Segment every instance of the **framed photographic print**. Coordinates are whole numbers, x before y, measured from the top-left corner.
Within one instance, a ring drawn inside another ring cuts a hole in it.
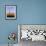
[[[5,19],[8,20],[6,19],[11,20],[11,19],[14,20],[16,19],[16,5],[5,5]]]

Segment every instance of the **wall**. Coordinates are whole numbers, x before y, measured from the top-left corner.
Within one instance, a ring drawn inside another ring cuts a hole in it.
[[[46,0],[0,0],[0,44],[7,44],[8,42],[7,35],[8,37],[9,32],[16,32],[17,34],[18,30],[17,28],[18,24],[46,24]],[[17,5],[17,19],[15,20],[5,20],[5,4],[12,4],[13,6],[13,4]],[[17,44],[17,39],[16,42]]]

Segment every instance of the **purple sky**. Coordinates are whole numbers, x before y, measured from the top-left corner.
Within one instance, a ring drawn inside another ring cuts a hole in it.
[[[16,6],[6,6],[6,12],[7,14],[10,10],[10,12],[16,13]]]

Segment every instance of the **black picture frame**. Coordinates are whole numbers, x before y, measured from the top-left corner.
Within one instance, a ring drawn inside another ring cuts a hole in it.
[[[16,20],[17,18],[17,6],[15,5],[5,5],[5,20]],[[12,15],[12,12],[9,16],[8,12],[9,14],[9,9],[11,13],[12,11],[13,13]],[[13,16],[13,14],[14,14],[14,15]]]

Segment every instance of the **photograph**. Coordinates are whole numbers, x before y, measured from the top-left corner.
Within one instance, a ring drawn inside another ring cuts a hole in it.
[[[18,38],[19,40],[18,41],[20,42],[20,46],[28,46],[26,45],[31,46],[33,42],[33,45],[35,41],[36,44],[40,42],[41,44],[41,42],[45,42],[46,40],[46,25],[36,24],[19,24],[18,27]]]
[[[5,19],[8,20],[6,19],[11,19],[15,20],[16,18],[16,5],[5,5]]]

